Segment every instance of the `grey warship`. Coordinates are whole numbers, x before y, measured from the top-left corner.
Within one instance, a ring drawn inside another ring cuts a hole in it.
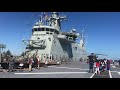
[[[85,60],[87,59],[87,53],[85,48],[85,44],[84,40],[83,33],[79,33],[75,30],[77,29],[73,29],[69,32],[62,32],[61,26],[61,22],[66,20],[66,16],[59,16],[59,13],[57,12],[51,12],[51,14],[44,22],[43,19],[43,15],[41,15],[39,21],[35,23],[35,24],[32,28],[32,34],[30,40],[22,40],[26,46],[25,53],[24,57],[35,57],[39,56],[40,60],[41,63],[45,63],[45,60],[52,64],[55,63],[55,64],[60,63],[64,61],[68,62],[79,61],[80,59]],[[79,43],[76,41],[79,37],[80,40]]]

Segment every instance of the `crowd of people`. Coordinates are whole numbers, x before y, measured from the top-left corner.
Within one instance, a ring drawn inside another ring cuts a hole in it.
[[[89,58],[87,63],[89,63],[89,73],[93,72],[92,73],[95,71],[95,74],[99,74],[104,71],[106,70],[110,70],[110,60],[104,59],[96,59],[98,58],[94,53],[90,53],[92,54],[87,57]]]
[[[99,74],[103,71],[108,70],[110,70],[110,60],[102,59],[98,59],[100,60],[96,60],[94,65],[95,73],[95,74]]]
[[[40,69],[40,57],[38,55],[37,57],[33,59],[33,57],[29,57],[28,60],[29,66],[29,70],[30,72],[33,71],[32,68],[34,63],[35,67],[38,67],[36,68]],[[47,59],[43,58],[45,59],[45,62],[44,67],[47,68],[48,63]]]
[[[23,70],[21,69],[29,68],[29,70],[30,72],[34,70],[32,69],[33,67],[39,69],[40,69],[41,64],[40,60],[41,61],[39,56],[33,57],[32,56],[27,58],[25,59],[27,60],[23,60],[21,59],[20,61],[16,61],[14,57],[12,56],[13,55],[9,56],[8,60],[5,62],[3,63],[6,63],[1,65],[0,63],[1,67],[4,67],[1,69],[8,69],[8,72],[12,72],[17,69]],[[44,61],[45,61],[44,65],[45,69],[48,65],[48,62],[46,58]],[[6,67],[5,68],[5,66],[6,66]]]

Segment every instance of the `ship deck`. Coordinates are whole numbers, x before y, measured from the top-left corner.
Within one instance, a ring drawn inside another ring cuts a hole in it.
[[[95,75],[94,73],[90,73],[88,72],[89,70],[89,65],[85,62],[74,62],[70,64],[63,64],[58,66],[56,65],[49,66],[46,68],[42,67],[38,70],[39,69],[34,69],[34,67],[32,72],[28,72],[30,71],[28,69],[20,70],[16,70],[13,72],[7,72],[7,70],[3,70],[3,72],[0,72],[0,78],[120,78],[120,67],[116,67],[116,62],[115,65],[111,65],[111,69],[112,70],[103,72],[99,75]]]

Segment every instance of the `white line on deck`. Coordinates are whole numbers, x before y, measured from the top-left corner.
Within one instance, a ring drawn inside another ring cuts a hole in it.
[[[111,66],[114,68],[116,68],[116,66]]]
[[[90,78],[94,78],[93,77],[95,74],[95,72],[94,72]]]
[[[110,78],[112,78],[111,71],[109,69],[109,74]]]
[[[87,72],[42,72],[44,73],[40,72],[42,73],[13,73],[16,74],[78,74],[85,73],[89,73]]]
[[[48,67],[60,68],[72,69],[76,69],[83,70],[88,70],[90,69],[85,69],[79,68],[75,68],[63,67],[58,67],[54,66],[50,66]]]
[[[119,74],[120,76],[120,72],[116,72]]]
[[[117,71],[110,71],[113,72],[119,72]]]

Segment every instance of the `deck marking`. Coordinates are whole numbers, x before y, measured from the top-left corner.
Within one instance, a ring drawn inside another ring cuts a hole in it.
[[[117,71],[110,71],[113,72],[119,72]]]
[[[84,73],[82,74],[87,73],[89,72],[42,72],[40,73],[13,73],[16,74],[79,74]]]
[[[94,78],[93,77],[95,74],[95,72],[94,72],[90,78]]]
[[[85,69],[79,68],[75,68],[63,67],[58,67],[54,66],[50,66],[48,67],[60,68],[72,69],[76,69],[83,70],[88,70],[90,69]]]
[[[112,78],[111,71],[109,69],[109,74],[110,78]]]
[[[116,68],[116,66],[111,66],[114,68]]]
[[[120,72],[116,72],[119,74],[120,76]]]

